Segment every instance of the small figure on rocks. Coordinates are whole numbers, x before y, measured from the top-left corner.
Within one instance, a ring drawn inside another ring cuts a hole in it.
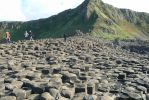
[[[30,30],[28,34],[29,34],[29,39],[32,40],[33,40],[33,34],[31,30]]]
[[[63,36],[64,40],[65,43],[67,38],[66,34],[65,33]]]
[[[11,42],[10,37],[10,32],[6,32],[6,43],[10,43]]]
[[[26,40],[27,40],[29,35],[27,31],[25,31],[24,35]]]

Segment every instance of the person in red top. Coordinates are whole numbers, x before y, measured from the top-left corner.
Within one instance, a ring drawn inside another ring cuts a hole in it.
[[[10,32],[6,32],[6,43],[10,43]]]

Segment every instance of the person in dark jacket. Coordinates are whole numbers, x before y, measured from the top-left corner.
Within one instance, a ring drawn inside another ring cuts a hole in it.
[[[33,40],[33,34],[31,30],[27,33],[29,34],[29,39],[32,40]]]
[[[66,34],[63,34],[64,41],[66,42],[67,37]]]

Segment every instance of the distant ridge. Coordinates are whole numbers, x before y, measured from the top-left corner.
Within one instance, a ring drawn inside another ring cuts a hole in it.
[[[142,39],[148,39],[149,33],[149,14],[137,12],[126,9],[119,9],[108,4],[103,3],[101,0],[86,0],[80,5],[74,9],[69,9],[58,14],[48,18],[30,21],[24,22],[0,22],[0,32],[3,33],[6,31],[10,31],[13,35],[12,36],[13,40],[17,40],[24,39],[24,35],[23,35],[26,30],[32,30],[35,34],[36,32],[36,39],[41,38],[58,37],[62,37],[65,32],[68,35],[72,36],[78,33],[85,33],[83,34],[90,33],[88,34],[95,36],[99,36],[108,39],[113,39],[117,38],[124,39],[135,39],[133,38]],[[4,37],[0,36],[1,40]]]

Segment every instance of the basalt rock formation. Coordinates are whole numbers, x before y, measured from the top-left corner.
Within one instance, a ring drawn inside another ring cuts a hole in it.
[[[99,38],[91,37],[82,37],[72,37],[68,38],[66,42],[61,38],[57,39],[44,39],[32,41],[21,41],[9,44],[0,44],[0,100],[102,100],[148,100],[149,98],[149,60],[149,54],[141,54],[129,51],[122,48],[120,44],[117,44],[103,40]]]

